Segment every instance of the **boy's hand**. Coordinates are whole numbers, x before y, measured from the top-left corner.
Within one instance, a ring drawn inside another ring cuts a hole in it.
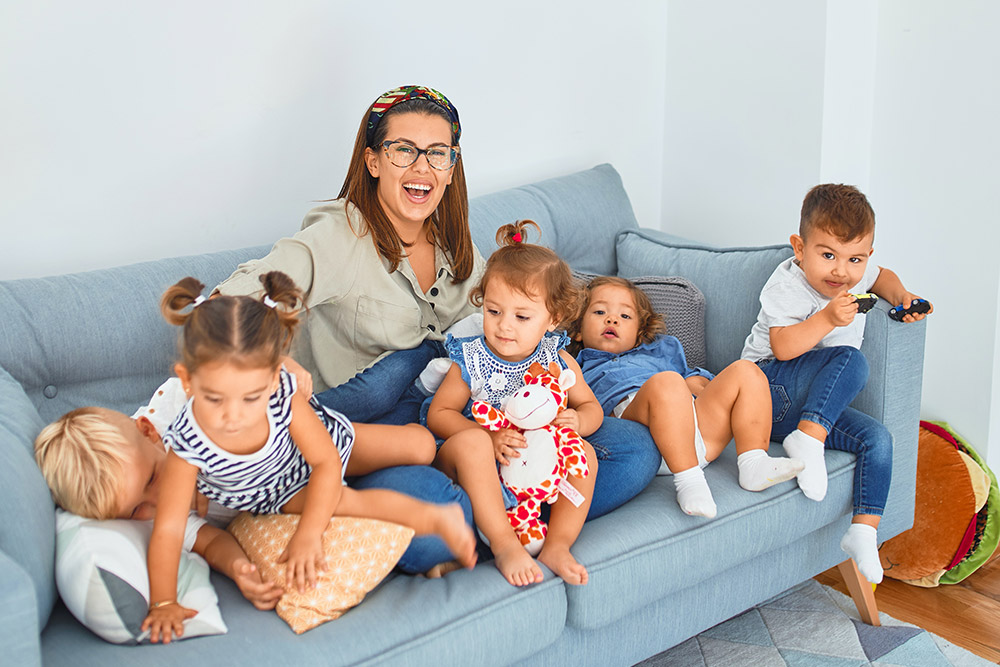
[[[161,606],[150,610],[141,627],[142,631],[150,630],[150,642],[168,644],[175,634],[179,639],[183,634],[183,621],[192,618],[198,614],[195,610],[186,608],[175,602],[171,604]]]
[[[857,303],[852,295],[845,291],[841,291],[838,295],[833,298],[824,308],[822,312],[824,312],[832,325],[836,327],[848,326],[854,319],[858,311]]]
[[[925,317],[933,312],[933,304],[927,300],[927,303],[930,309],[925,313],[913,313],[904,315],[902,321],[906,323],[915,322],[924,319]],[[923,298],[909,292],[904,292],[902,299],[894,303],[902,303],[904,310],[909,308],[913,300]]]
[[[551,423],[557,427],[568,427],[574,431],[579,431],[580,424],[579,413],[574,409],[568,408],[559,412]]]
[[[278,564],[287,562],[286,586],[295,588],[300,592],[304,592],[310,588],[316,588],[317,571],[324,571],[326,567],[325,559],[322,547],[321,535],[311,536],[304,536],[301,530],[296,530],[289,543],[277,560]]]
[[[312,396],[313,392],[313,381],[310,373],[289,356],[286,355],[281,358],[281,364],[285,366],[286,370],[295,377],[297,386],[297,391],[302,391],[304,396],[308,398]]]
[[[527,443],[522,433],[510,428],[503,428],[497,431],[489,431],[493,446],[496,460],[503,465],[510,465],[509,458],[519,458],[520,455],[517,449],[526,447]]]
[[[243,595],[248,600],[259,610],[267,610],[274,609],[284,591],[274,583],[263,580],[256,567],[245,558],[240,558],[233,562],[233,579]]]

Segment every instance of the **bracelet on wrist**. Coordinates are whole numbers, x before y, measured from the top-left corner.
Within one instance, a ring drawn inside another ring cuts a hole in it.
[[[164,601],[160,601],[150,604],[149,609],[150,611],[166,606],[177,604],[177,600],[166,600]]]

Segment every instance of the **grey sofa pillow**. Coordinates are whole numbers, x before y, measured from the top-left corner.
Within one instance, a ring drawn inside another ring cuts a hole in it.
[[[705,298],[701,291],[687,279],[677,276],[668,277],[644,276],[629,279],[646,293],[656,311],[664,316],[668,334],[678,338],[684,350],[688,367],[705,367],[706,361],[705,316]],[[596,275],[574,271],[574,276],[586,284]]]

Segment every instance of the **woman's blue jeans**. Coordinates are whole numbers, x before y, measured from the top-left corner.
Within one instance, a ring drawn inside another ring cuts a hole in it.
[[[416,348],[394,352],[345,383],[316,395],[319,402],[342,413],[352,421],[366,423],[405,424],[418,422],[419,408],[425,396],[415,384],[415,379],[431,359],[445,354],[442,344],[435,341],[426,341]],[[462,506],[468,525],[473,526],[471,504],[465,491],[440,471],[430,466],[397,466],[376,471],[369,474],[348,479],[349,486],[356,489],[375,488],[391,489],[427,502],[438,504],[458,503]],[[420,536],[413,539],[397,565],[402,571],[413,573],[425,572],[438,563],[452,560],[453,556],[440,538],[435,536]]]
[[[826,448],[850,452],[856,455],[853,508],[854,514],[883,515],[891,480],[892,464],[892,438],[885,426],[870,416],[848,406],[867,382],[869,369],[867,360],[858,349],[848,346],[813,349],[793,360],[767,360],[758,364],[768,378],[771,388],[773,422],[770,440],[780,442],[795,429],[801,420],[814,422],[827,430]]]

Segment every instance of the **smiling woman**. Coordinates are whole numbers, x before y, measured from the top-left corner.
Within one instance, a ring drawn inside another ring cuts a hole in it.
[[[290,353],[313,375],[319,401],[358,422],[415,423],[423,396],[413,381],[431,359],[443,355],[444,330],[475,311],[467,296],[480,275],[484,261],[470,238],[466,184],[459,143],[461,128],[457,110],[443,94],[423,86],[403,86],[380,95],[362,117],[344,184],[337,198],[309,211],[297,235],[279,240],[266,257],[243,264],[217,290],[224,295],[254,294],[260,291],[259,275],[275,269],[287,273],[302,290],[307,315]],[[467,496],[441,473],[429,466],[434,452],[417,451],[389,439],[376,449],[354,452],[347,470],[353,486],[391,488],[435,503],[461,502],[472,522]],[[399,563],[407,571],[422,572],[452,556],[437,537],[416,538]]]

